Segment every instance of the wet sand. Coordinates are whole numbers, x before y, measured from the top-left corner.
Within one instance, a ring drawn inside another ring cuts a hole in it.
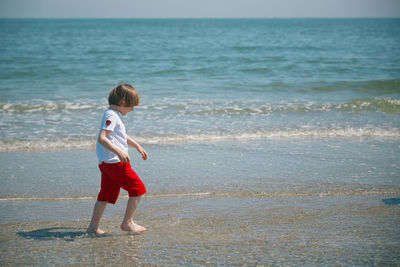
[[[1,224],[1,265],[64,265],[68,264],[81,265],[156,265],[160,266],[173,265],[192,265],[196,266],[213,265],[243,266],[272,265],[396,265],[400,263],[400,230],[398,226],[400,210],[399,199],[388,196],[286,197],[277,198],[265,197],[227,197],[194,196],[174,198],[146,198],[136,216],[137,222],[147,227],[148,231],[139,235],[130,235],[122,232],[119,228],[121,218],[108,213],[102,223],[103,229],[112,232],[110,237],[93,238],[84,234],[89,219],[62,221],[43,221]],[[117,212],[123,211],[125,200],[120,200],[120,204],[113,208]],[[82,201],[79,205],[90,205],[93,201]],[[58,206],[70,204],[59,201]],[[19,201],[19,205],[31,204]]]
[[[399,162],[400,148],[397,140],[282,140],[259,142],[224,142],[209,144],[189,144],[147,147],[150,157],[148,161],[140,161],[133,155],[135,169],[145,182],[148,192],[141,202],[135,218],[136,222],[148,228],[144,234],[130,236],[119,229],[127,201],[126,192],[122,191],[117,204],[107,206],[102,222],[102,229],[112,233],[110,237],[93,238],[86,235],[85,231],[90,219],[99,185],[99,176],[94,151],[85,150],[0,153],[0,159],[3,163],[0,192],[0,266],[49,265],[108,266],[112,265],[149,266],[213,266],[217,265],[236,266],[262,266],[275,265],[298,266],[345,265],[366,265],[395,266],[400,264],[400,201]]]

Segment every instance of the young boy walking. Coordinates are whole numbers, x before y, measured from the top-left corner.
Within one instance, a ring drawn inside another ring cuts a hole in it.
[[[99,228],[99,224],[107,203],[115,204],[118,198],[121,187],[129,192],[129,199],[127,204],[126,211],[121,226],[121,230],[133,233],[139,233],[148,229],[133,222],[134,214],[139,203],[142,195],[147,192],[143,183],[131,167],[128,151],[128,145],[134,147],[141,155],[144,161],[148,157],[147,153],[139,144],[126,134],[125,127],[120,115],[125,116],[128,112],[132,111],[135,106],[139,105],[140,99],[139,95],[135,88],[128,84],[122,83],[110,91],[108,101],[110,106],[105,112],[103,116],[98,136],[96,147],[96,151],[99,162],[99,168],[101,172],[101,189],[99,193],[95,204],[91,221],[87,231],[90,234],[94,234],[98,237],[106,233]]]

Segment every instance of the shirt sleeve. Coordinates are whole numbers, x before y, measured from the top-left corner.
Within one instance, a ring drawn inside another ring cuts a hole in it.
[[[108,130],[110,131],[114,131],[115,125],[116,125],[117,119],[114,114],[108,113],[106,113],[103,120],[102,125],[102,129]]]

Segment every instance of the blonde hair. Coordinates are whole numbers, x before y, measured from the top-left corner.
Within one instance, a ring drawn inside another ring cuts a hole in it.
[[[125,106],[128,107],[134,106],[138,106],[140,102],[140,98],[139,94],[133,86],[129,84],[123,83],[119,83],[115,88],[110,91],[108,99],[109,105]]]

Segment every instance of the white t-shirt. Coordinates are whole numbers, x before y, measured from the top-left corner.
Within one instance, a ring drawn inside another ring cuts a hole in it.
[[[126,130],[120,114],[116,111],[111,109],[107,109],[104,114],[102,120],[98,136],[99,136],[100,132],[104,129],[111,131],[111,132],[108,138],[111,142],[124,152],[128,153],[128,149],[127,140]],[[99,143],[97,138],[96,151],[97,155],[100,165],[102,162],[109,163],[116,163],[120,162],[119,157],[114,153],[110,151],[105,148]]]

